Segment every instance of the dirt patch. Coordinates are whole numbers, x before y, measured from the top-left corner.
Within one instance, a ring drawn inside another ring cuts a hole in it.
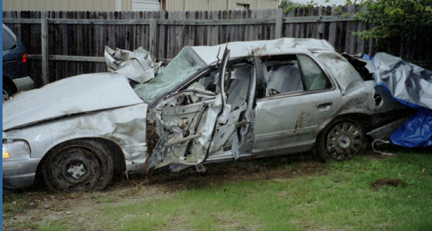
[[[272,179],[281,180],[317,173],[323,169],[324,165],[313,158],[310,153],[284,157],[275,157],[240,161],[206,165],[207,170],[206,174],[198,173],[195,168],[190,168],[178,173],[172,173],[165,171],[158,171],[148,175],[130,175],[129,180],[118,177],[105,191],[97,192],[53,193],[39,186],[23,189],[4,194],[3,225],[3,230],[35,230],[50,222],[67,217],[72,227],[78,230],[87,230],[89,224],[98,222],[97,214],[89,215],[93,211],[102,209],[106,203],[121,205],[157,198],[172,197],[177,191],[209,187],[214,184],[229,182],[263,180]]]
[[[397,187],[401,186],[402,187],[406,187],[407,185],[408,184],[401,179],[395,178],[381,178],[371,183],[370,185],[376,189],[379,189],[384,186],[388,186]]]

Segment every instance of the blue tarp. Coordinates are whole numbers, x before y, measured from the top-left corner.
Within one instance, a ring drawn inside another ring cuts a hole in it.
[[[376,85],[380,85],[389,90],[392,96],[400,102],[404,104],[417,109],[417,113],[400,127],[391,135],[390,140],[395,144],[406,147],[426,147],[432,145],[432,71],[430,71],[410,63],[404,61],[400,58],[384,53],[377,53],[373,60],[373,64],[375,68],[374,78]]]
[[[432,145],[432,110],[424,109],[419,109],[415,115],[409,119],[394,132],[390,137],[391,142],[394,144],[406,147],[426,147]]]

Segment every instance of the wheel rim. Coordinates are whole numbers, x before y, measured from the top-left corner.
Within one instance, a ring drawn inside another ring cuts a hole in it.
[[[356,124],[352,122],[343,122],[334,126],[328,133],[325,146],[327,152],[330,157],[336,160],[341,160],[346,157],[350,157],[358,153],[362,150],[363,146],[363,140],[364,138],[360,127]]]
[[[71,147],[62,151],[55,157],[51,163],[51,167],[50,169],[52,178],[60,188],[74,190],[86,190],[94,186],[98,181],[101,175],[101,166],[100,161],[97,157],[96,153],[90,149],[83,147]]]

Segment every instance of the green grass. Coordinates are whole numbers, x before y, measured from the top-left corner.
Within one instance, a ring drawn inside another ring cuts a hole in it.
[[[112,196],[105,200],[103,194],[89,194],[91,200],[104,202],[101,210],[88,212],[85,216],[97,214],[98,218],[94,220],[92,230],[432,230],[432,154],[405,153],[404,152],[391,157],[370,160],[370,156],[360,157],[347,161],[322,164],[322,169],[316,173],[303,176],[280,176],[268,179],[230,181],[189,189],[179,190],[174,195],[143,198],[137,203],[132,201],[126,204],[110,203]],[[395,187],[385,186],[379,189],[374,188],[369,185],[376,180],[384,177],[402,179],[407,185]],[[72,226],[73,222],[65,219],[41,226],[39,230],[53,230]]]
[[[102,217],[108,221],[117,220],[116,225],[120,230],[160,230],[164,229],[205,230],[321,230],[432,230],[432,156],[427,154],[400,153],[393,157],[369,161],[367,157],[360,157],[351,161],[326,164],[325,174],[319,174],[288,179],[281,178],[246,182],[229,182],[203,188],[180,191],[174,197],[149,200],[139,204],[130,204],[115,208],[108,205],[104,208]],[[371,188],[370,183],[384,177],[401,179],[408,184],[404,187],[395,187],[385,186],[380,189]]]

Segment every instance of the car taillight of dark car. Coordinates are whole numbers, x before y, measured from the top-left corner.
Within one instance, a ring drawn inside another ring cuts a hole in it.
[[[28,59],[28,55],[29,54],[25,53],[22,58],[22,63],[27,63]]]

